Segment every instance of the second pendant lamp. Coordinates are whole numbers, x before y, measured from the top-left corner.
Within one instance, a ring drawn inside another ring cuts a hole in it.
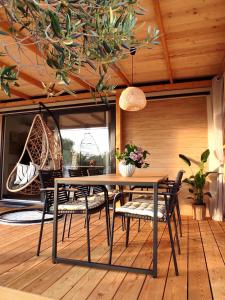
[[[130,50],[130,54],[132,55],[132,86],[128,87],[122,92],[119,100],[119,104],[120,108],[126,111],[138,111],[144,109],[147,103],[146,98],[144,93],[140,88],[136,87],[133,86],[133,56],[135,55],[136,51],[136,50],[133,46]]]

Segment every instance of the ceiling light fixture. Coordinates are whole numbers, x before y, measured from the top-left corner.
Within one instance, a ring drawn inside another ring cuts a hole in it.
[[[136,87],[133,86],[133,56],[134,56],[136,52],[136,48],[135,47],[131,47],[130,49],[130,53],[132,56],[132,81],[131,86],[127,87],[121,94],[119,101],[119,104],[120,108],[126,111],[138,111],[144,109],[147,103],[146,98],[144,93],[140,88]]]

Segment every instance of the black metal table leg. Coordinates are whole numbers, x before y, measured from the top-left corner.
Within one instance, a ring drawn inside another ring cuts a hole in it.
[[[155,182],[153,186],[154,192],[154,210],[153,227],[153,277],[157,278],[157,257],[158,239],[158,219],[157,215],[158,211],[158,195],[157,197],[158,191],[158,184],[156,183]]]
[[[114,270],[128,272],[132,272],[150,275],[157,278],[157,259],[158,237],[158,219],[157,215],[158,209],[158,183],[153,183],[154,195],[154,207],[153,230],[153,269],[147,268],[148,269],[143,268],[139,268],[123,266],[121,265],[111,264],[112,249],[113,239],[113,232],[109,232],[108,236],[108,240],[110,240],[110,256],[108,264],[96,262],[91,262],[89,257],[89,261],[83,261],[79,260],[60,257],[57,256],[57,245],[58,223],[58,202],[57,204],[59,190],[58,189],[61,182],[55,181],[54,198],[54,213],[53,232],[52,255],[52,259],[53,263],[64,263],[68,264],[77,265],[102,269]],[[111,224],[106,224],[107,230]],[[112,228],[114,225],[114,215],[113,217]],[[120,190],[124,191],[123,190],[123,186],[120,186]],[[106,205],[106,211],[108,206]],[[121,200],[124,201],[124,199]],[[107,223],[107,219],[106,222]]]
[[[58,226],[58,206],[57,202],[58,198],[58,184],[59,183],[55,182],[54,191],[54,212],[53,229],[53,234],[52,251],[52,259],[53,263],[56,263],[57,255],[57,244]]]

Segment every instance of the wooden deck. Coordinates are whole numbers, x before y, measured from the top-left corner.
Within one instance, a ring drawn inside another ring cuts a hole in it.
[[[186,299],[197,300],[202,299],[206,300],[210,299],[221,300],[225,299],[225,223],[219,223],[211,221],[197,222],[188,217],[183,217],[183,236],[181,240],[181,255],[177,256],[179,266],[180,276],[176,277],[171,256],[167,229],[161,223],[159,227],[159,275],[157,279],[138,274],[99,270],[82,267],[59,264],[55,265],[51,262],[51,250],[52,224],[46,224],[40,257],[35,256],[39,229],[39,225],[19,226],[0,225],[0,285],[56,299],[147,299],[176,299],[181,300]],[[130,236],[130,246],[125,249],[125,234],[121,229],[119,218],[116,227],[113,260],[120,264],[147,267],[151,259],[151,226],[149,222],[141,222],[141,232],[137,232],[137,223],[133,220]],[[69,257],[74,257],[82,259],[86,259],[86,238],[83,218],[78,216],[74,219],[71,237],[59,244],[60,254]],[[108,248],[105,241],[105,220],[103,216],[99,221],[97,214],[91,218],[91,243],[93,260],[105,262],[108,257]],[[63,223],[60,222],[60,229]]]

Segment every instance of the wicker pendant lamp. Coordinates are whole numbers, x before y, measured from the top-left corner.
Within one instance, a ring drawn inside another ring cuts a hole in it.
[[[133,46],[130,50],[130,54],[132,55],[132,86],[128,87],[122,92],[119,100],[119,104],[120,108],[126,111],[138,111],[144,109],[147,103],[145,95],[143,91],[139,88],[133,86],[133,56],[135,55],[136,51],[136,50]]]

